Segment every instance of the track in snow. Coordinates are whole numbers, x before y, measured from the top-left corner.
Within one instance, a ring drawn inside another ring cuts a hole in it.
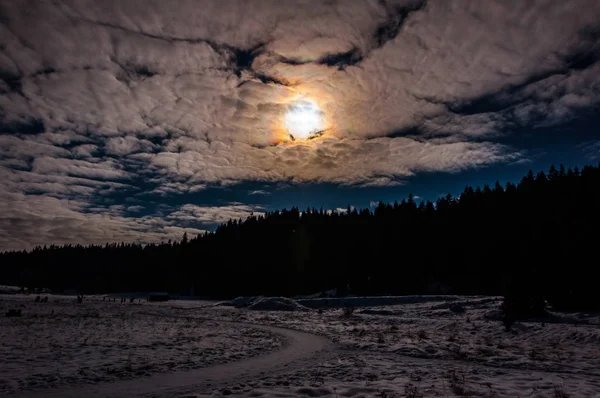
[[[84,397],[88,398],[121,397],[149,397],[156,398],[181,396],[185,394],[203,392],[214,389],[220,386],[226,386],[229,382],[236,383],[266,373],[273,373],[311,366],[320,359],[320,355],[333,346],[326,338],[312,334],[289,329],[253,324],[232,322],[240,325],[263,330],[283,336],[287,340],[282,348],[268,353],[264,355],[243,360],[194,370],[158,374],[152,376],[106,383],[30,391],[24,391],[10,396],[29,398],[51,398]]]

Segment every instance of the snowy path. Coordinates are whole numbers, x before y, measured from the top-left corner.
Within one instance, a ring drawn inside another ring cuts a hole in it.
[[[34,398],[45,397],[87,397],[91,398],[104,397],[150,397],[155,398],[174,397],[215,388],[221,386],[225,387],[230,383],[239,383],[240,381],[265,374],[273,375],[279,371],[289,371],[295,369],[309,367],[317,363],[333,345],[326,338],[312,334],[289,329],[244,323],[235,323],[238,325],[263,330],[280,335],[285,338],[286,343],[282,348],[254,358],[188,371],[158,374],[154,376],[101,384],[66,387],[36,391],[25,391],[11,396],[18,397]]]

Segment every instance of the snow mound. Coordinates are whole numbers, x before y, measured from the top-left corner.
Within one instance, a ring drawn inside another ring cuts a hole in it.
[[[20,288],[15,286],[4,285],[0,285],[0,294],[9,294],[18,293],[20,290]]]
[[[234,307],[239,308],[245,308],[249,306],[255,302],[264,298],[263,296],[241,296],[243,297],[238,297],[233,300],[230,302]]]
[[[399,316],[404,314],[404,312],[399,310],[376,309],[365,309],[360,311],[361,314],[373,315],[392,316]]]
[[[252,310],[275,311],[309,311],[309,308],[306,307],[299,304],[295,301],[291,299],[282,297],[263,297],[255,300],[250,303],[247,308]]]
[[[361,307],[370,307],[387,306],[405,304],[412,304],[434,302],[455,302],[466,297],[447,295],[419,295],[415,296],[393,296],[349,297],[322,298],[300,299],[297,300],[299,304],[314,309],[326,308]]]

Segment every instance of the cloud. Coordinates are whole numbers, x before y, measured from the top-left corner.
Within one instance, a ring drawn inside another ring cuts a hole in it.
[[[253,214],[257,216],[263,214],[264,207],[253,205],[246,205],[239,203],[232,203],[225,206],[200,206],[189,204],[183,205],[177,210],[168,215],[166,219],[171,219],[183,221],[194,221],[212,225],[224,223],[230,220],[244,219]]]
[[[328,214],[339,213],[339,214],[346,213],[348,212],[348,208],[339,207],[335,209],[330,209],[326,210],[327,215]],[[354,211],[356,209],[355,206],[350,205],[350,211]]]
[[[136,152],[150,152],[155,146],[149,141],[145,139],[139,139],[135,137],[131,136],[126,136],[124,137],[117,137],[108,139],[106,143],[106,149],[107,153],[114,155],[127,155]]]
[[[109,180],[112,179],[122,179],[127,177],[127,172],[123,171],[117,162],[110,160],[105,160],[98,162],[92,162],[84,160],[66,159],[58,159],[46,156],[36,157],[32,164],[31,171],[40,174],[51,174],[75,176]]]
[[[180,226],[166,218],[149,216],[137,217],[123,217],[121,207],[93,209],[85,202],[54,198],[46,196],[1,193],[0,198],[0,240],[4,250],[13,250],[30,249],[38,245],[61,244],[100,244],[117,241],[149,243],[180,239],[184,232],[192,236],[205,232],[201,229]]]
[[[50,144],[36,142],[32,140],[23,139],[16,136],[6,135],[0,135],[0,156],[5,159],[9,158],[13,159],[30,160],[40,156],[68,156],[69,152],[62,148],[54,146]]]
[[[0,174],[0,194],[50,206],[65,200],[81,204],[69,214],[70,221],[94,218],[81,210],[87,205],[104,218],[108,202],[129,193],[142,201],[157,195],[164,201],[175,196],[196,195],[209,188],[231,189],[240,182],[260,181],[278,184],[329,183],[367,188],[405,184],[408,178],[427,172],[454,172],[501,163],[525,162],[529,153],[498,142],[516,128],[532,130],[565,122],[598,106],[600,91],[599,3],[595,0],[482,2],[401,0],[363,2],[268,0],[250,3],[239,0],[177,2],[131,0],[127,2],[31,2],[25,14],[18,2],[0,0]],[[282,122],[290,101],[303,96],[318,102],[327,126],[314,140],[292,141]],[[167,215],[169,223],[188,222],[190,217],[224,221],[210,210],[185,204]],[[157,239],[124,214],[128,209],[113,208],[115,237],[126,237],[127,228]],[[240,215],[256,209],[249,205],[250,209],[219,209],[224,214]],[[162,237],[176,232],[177,224],[164,224]],[[247,195],[268,194],[266,190],[256,190]],[[21,237],[24,247],[33,238]],[[99,225],[109,220],[94,219]]]
[[[197,143],[198,148],[176,152],[161,152],[150,157],[150,167],[158,173],[170,177],[210,183],[245,180],[311,182],[333,182],[343,184],[357,184],[367,186],[398,185],[401,178],[411,176],[420,171],[457,171],[498,162],[518,159],[522,155],[505,146],[489,142],[460,142],[440,143],[424,142],[404,137],[390,138],[384,137],[367,140],[329,137],[313,143],[261,148],[239,143],[213,145]]]
[[[583,153],[584,157],[590,161],[594,162],[598,162],[600,159],[600,141],[596,140],[592,141],[588,141],[578,145],[579,150]]]
[[[83,144],[85,145],[80,145],[75,147],[71,150],[72,154],[77,157],[88,158],[93,158],[95,154],[99,149],[97,145],[89,144]]]

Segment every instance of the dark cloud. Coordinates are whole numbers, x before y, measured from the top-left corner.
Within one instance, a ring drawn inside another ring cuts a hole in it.
[[[600,21],[597,26],[587,27],[583,28],[580,37],[579,43],[564,56],[564,62],[569,70],[583,70],[597,63],[600,59]]]
[[[229,46],[225,46],[221,49],[217,48],[218,52],[223,52],[228,55],[229,61],[232,66],[233,72],[240,78],[242,71],[248,70],[252,70],[252,65],[256,57],[260,54],[260,50],[265,45],[262,43],[260,43],[249,49],[242,49]]]
[[[402,27],[411,13],[423,9],[426,4],[426,0],[420,0],[409,2],[405,4],[388,4],[386,0],[380,0],[380,3],[386,8],[387,14],[385,21],[377,26],[373,34],[374,46],[376,48],[381,47],[390,41],[394,40],[400,32]]]
[[[358,48],[355,47],[350,50],[342,53],[332,54],[327,54],[321,57],[316,63],[329,66],[337,66],[341,70],[348,66],[357,64],[362,61],[363,57],[360,53]]]
[[[6,134],[33,134],[31,135],[43,133],[46,129],[42,120],[33,118],[30,118],[25,120],[5,121],[0,120],[0,132]]]
[[[273,83],[278,85],[287,86],[292,86],[293,84],[283,79],[278,78],[273,76],[269,76],[261,73],[254,73],[254,76],[261,82],[266,84]],[[242,82],[240,85],[243,84]]]
[[[0,69],[0,80],[4,83],[6,88],[2,91],[12,91],[21,92],[21,77],[17,75],[14,75],[9,72]]]

